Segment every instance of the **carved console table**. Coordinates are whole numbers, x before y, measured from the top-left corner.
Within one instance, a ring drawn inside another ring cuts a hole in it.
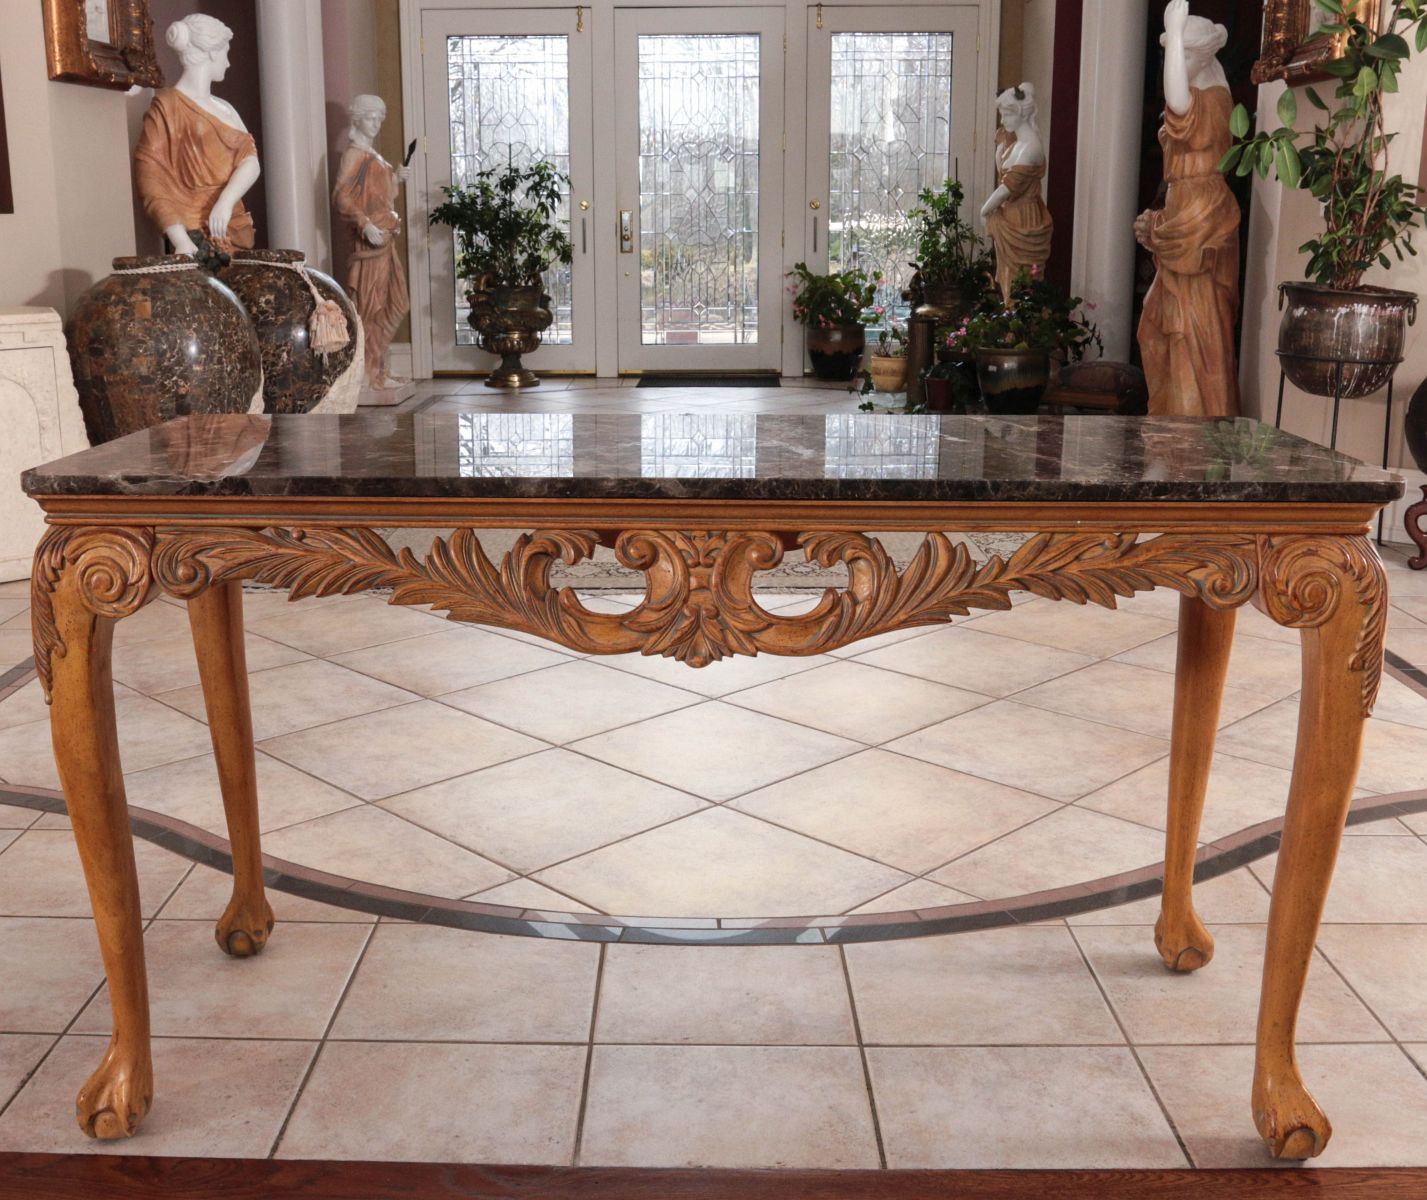
[[[617,416],[506,413],[401,417],[187,417],[27,472],[24,483],[51,523],[36,552],[32,587],[36,665],[51,704],[57,761],[93,905],[114,1011],[114,1034],[101,1064],[77,1095],[79,1126],[99,1138],[133,1135],[151,1104],[152,1076],[142,928],[110,679],[113,625],[163,591],[187,600],[232,845],[235,890],[216,927],[219,946],[237,957],[260,953],[274,925],[262,884],[252,726],[246,687],[240,580],[264,581],[299,596],[389,588],[391,603],[430,605],[454,618],[524,631],[585,652],[662,654],[698,667],[732,654],[813,655],[874,634],[1010,605],[1013,591],[1114,608],[1116,598],[1163,586],[1181,593],[1163,902],[1154,943],[1169,969],[1190,972],[1209,963],[1214,946],[1190,899],[1197,838],[1237,606],[1250,601],[1302,635],[1304,672],[1299,737],[1270,913],[1251,1115],[1273,1155],[1304,1159],[1324,1149],[1331,1125],[1302,1082],[1295,1056],[1295,1021],[1383,662],[1385,577],[1366,530],[1376,511],[1403,492],[1396,477],[1256,423],[1108,417],[996,418],[916,416]],[[590,557],[600,545],[646,578],[644,602],[625,614],[594,613],[550,580],[553,567]],[[848,573],[809,613],[779,617],[762,610],[752,592],[759,575],[792,553]],[[978,564],[947,532],[1011,531],[1035,534],[1014,553]],[[404,526],[443,529],[426,556],[391,549],[376,530]],[[483,528],[534,528],[495,564],[472,531]],[[867,530],[923,533],[919,551],[900,564]]]

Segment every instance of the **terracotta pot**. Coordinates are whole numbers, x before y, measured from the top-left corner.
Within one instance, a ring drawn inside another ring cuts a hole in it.
[[[861,323],[829,327],[807,327],[807,348],[815,379],[834,381],[850,381],[861,363],[865,347],[866,329]]]
[[[189,413],[247,413],[260,398],[262,367],[257,334],[242,303],[229,287],[198,267],[190,256],[119,257],[113,261],[115,273],[92,285],[80,298],[64,328],[75,380],[91,443],[97,444]]]
[[[1278,355],[1286,377],[1298,388],[1313,395],[1361,398],[1386,386],[1402,358],[1406,328],[1415,321],[1417,296],[1412,293],[1377,287],[1338,289],[1306,281],[1279,284],[1282,319],[1279,332]]]
[[[309,324],[316,303],[301,274],[292,268],[305,262],[304,252],[293,250],[238,250],[218,277],[239,296],[252,319],[258,338],[262,357],[264,410],[269,413],[306,413],[319,404],[337,380],[351,367],[357,344],[357,316],[353,304],[335,280],[311,267],[305,272],[320,296],[336,302],[345,316],[349,337],[346,345],[323,356],[310,347]]]
[[[468,293],[471,310],[467,321],[480,337],[480,345],[489,353],[500,355],[502,360],[484,381],[487,387],[506,389],[538,387],[540,377],[522,364],[521,357],[537,349],[541,343],[541,333],[553,323],[553,313],[550,309],[551,298],[539,282],[518,286],[493,283],[482,277]]]
[[[870,359],[870,371],[874,388],[879,392],[889,393],[902,391],[906,387],[907,373],[907,360],[905,356],[888,356],[873,354]]]
[[[1037,412],[1049,379],[1049,354],[1043,350],[1006,350],[981,348],[975,351],[976,376],[988,412],[997,415],[1029,415]]]

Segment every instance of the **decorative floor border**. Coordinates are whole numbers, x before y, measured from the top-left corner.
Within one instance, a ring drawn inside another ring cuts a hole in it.
[[[1006,898],[892,912],[819,917],[732,918],[628,917],[527,908],[432,896],[325,872],[264,854],[264,881],[269,889],[358,912],[485,933],[594,942],[691,945],[830,945],[926,937],[1055,920],[1123,905],[1162,893],[1164,862],[1082,883]],[[196,863],[232,874],[231,848],[227,838],[181,820],[129,804],[133,835]],[[1266,821],[1200,847],[1196,860],[1195,882],[1205,882],[1277,852],[1285,819]],[[1427,812],[1427,789],[1359,798],[1349,808],[1348,826]],[[0,802],[46,813],[66,813],[63,794],[55,790],[0,783]],[[1388,650],[1386,673],[1427,697],[1427,673]],[[0,675],[0,701],[35,677],[31,659]]]

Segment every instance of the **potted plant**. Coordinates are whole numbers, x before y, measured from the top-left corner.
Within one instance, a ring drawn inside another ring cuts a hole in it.
[[[554,318],[540,277],[557,263],[572,263],[573,245],[556,217],[568,179],[544,160],[526,167],[509,166],[481,171],[469,185],[442,188],[447,199],[430,213],[430,224],[446,224],[455,230],[457,242],[456,275],[466,283],[470,308],[469,322],[480,337],[482,349],[501,356],[502,361],[486,380],[487,386],[502,388],[531,387],[539,378],[521,364],[521,355],[533,352]]]
[[[907,341],[905,328],[894,323],[890,324],[879,331],[877,345],[870,357],[869,367],[863,371],[862,394],[872,391],[887,393],[901,392],[905,387],[907,378]]]
[[[848,382],[853,378],[861,362],[865,347],[865,327],[885,314],[883,307],[874,307],[875,289],[881,274],[871,277],[861,268],[821,275],[813,273],[803,261],[787,274],[796,281],[789,286],[795,319],[807,328],[807,347],[815,378]]]
[[[1033,414],[1038,408],[1049,378],[1052,355],[1066,362],[1078,362],[1092,345],[1101,347],[1099,332],[1086,316],[1079,297],[1071,297],[1044,280],[1038,270],[1021,272],[1013,280],[1009,302],[988,304],[966,318],[945,337],[948,349],[973,357],[982,398],[991,414]]]
[[[1235,107],[1230,126],[1237,140],[1220,163],[1221,171],[1277,177],[1286,187],[1307,189],[1321,205],[1324,230],[1300,247],[1308,256],[1306,281],[1279,284],[1284,313],[1279,334],[1279,354],[1285,375],[1298,387],[1312,394],[1353,398],[1367,395],[1387,384],[1401,359],[1406,327],[1415,318],[1416,294],[1362,284],[1363,273],[1374,264],[1385,268],[1415,252],[1411,236],[1423,213],[1416,186],[1389,172],[1389,148],[1395,135],[1386,132],[1383,95],[1397,90],[1398,77],[1412,51],[1406,38],[1411,35],[1418,53],[1427,48],[1427,5],[1420,0],[1394,0],[1381,30],[1358,19],[1359,0],[1313,0],[1326,17],[1318,33],[1336,39],[1342,55],[1321,64],[1321,70],[1338,79],[1330,103],[1312,86],[1304,94],[1320,115],[1311,130],[1298,130],[1298,105],[1291,89],[1278,102],[1279,128],[1250,135],[1250,116],[1243,106]]]
[[[978,302],[993,280],[994,261],[989,250],[970,224],[960,216],[964,198],[964,187],[958,180],[946,180],[940,189],[924,188],[919,194],[919,205],[908,214],[916,240],[916,260],[910,264],[917,272],[914,290],[920,289],[922,300],[916,315],[939,321],[957,320]]]

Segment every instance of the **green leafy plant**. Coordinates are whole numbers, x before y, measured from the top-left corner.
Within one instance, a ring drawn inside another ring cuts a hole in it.
[[[884,314],[884,308],[874,305],[876,286],[881,280],[881,275],[870,276],[860,268],[828,274],[817,274],[811,271],[804,262],[797,262],[787,276],[795,281],[788,286],[795,319],[804,326],[822,328],[876,323]]]
[[[920,273],[924,285],[958,287],[969,298],[974,299],[990,286],[994,273],[994,260],[991,252],[968,221],[962,219],[961,212],[965,199],[963,184],[956,180],[946,180],[940,189],[923,188],[919,194],[919,205],[908,214],[916,240],[916,260],[910,264]]]
[[[473,284],[483,279],[490,285],[523,286],[533,283],[556,263],[571,264],[573,256],[572,244],[556,215],[569,179],[543,160],[526,167],[509,166],[481,171],[469,185],[442,188],[447,199],[430,213],[430,225],[444,224],[457,231],[457,277]]]
[[[1085,314],[1090,307],[1079,297],[1073,297],[1043,279],[1038,272],[1023,270],[1013,280],[1009,304],[1001,304],[998,297],[963,319],[960,326],[947,333],[945,343],[948,348],[968,355],[979,349],[1018,350],[1040,350],[1060,353],[1067,362],[1079,362],[1091,347],[1103,348],[1101,338],[1096,327]]]
[[[1389,150],[1395,135],[1386,132],[1383,97],[1398,90],[1398,77],[1411,53],[1407,37],[1412,36],[1418,54],[1427,49],[1427,0],[1394,0],[1381,31],[1358,19],[1359,0],[1312,0],[1325,18],[1317,33],[1341,39],[1342,56],[1323,63],[1321,69],[1337,79],[1330,104],[1313,86],[1304,90],[1309,102],[1321,115],[1311,130],[1298,129],[1299,110],[1293,90],[1285,90],[1277,105],[1278,128],[1250,134],[1251,117],[1242,104],[1234,109],[1230,126],[1236,140],[1219,165],[1222,171],[1278,178],[1286,187],[1307,189],[1323,207],[1324,232],[1299,247],[1308,257],[1307,276],[1325,286],[1348,289],[1359,287],[1364,273],[1373,264],[1387,267],[1416,252],[1411,236],[1425,210],[1419,202],[1419,186],[1389,172]]]

